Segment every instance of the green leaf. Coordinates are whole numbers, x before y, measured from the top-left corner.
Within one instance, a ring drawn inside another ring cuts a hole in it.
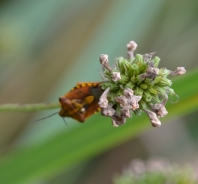
[[[27,148],[19,149],[3,157],[0,162],[0,183],[26,183],[52,177],[62,170],[64,170],[77,163],[86,160],[112,148],[113,147],[126,141],[139,133],[149,127],[152,128],[146,115],[131,118],[126,124],[118,128],[113,128],[109,118],[105,118],[98,114],[89,119],[86,123],[77,126],[69,131],[64,130],[53,137],[46,142],[39,145]],[[183,116],[198,109],[198,99],[197,88],[198,68],[197,70],[190,72],[183,76],[178,77],[177,79],[173,80],[173,88],[180,97],[180,101],[175,104],[168,104],[169,115],[162,119],[162,122],[169,120],[177,116]]]

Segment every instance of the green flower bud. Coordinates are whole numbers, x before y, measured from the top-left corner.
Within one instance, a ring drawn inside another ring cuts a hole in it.
[[[154,68],[155,66],[157,68],[160,62],[160,58],[156,56],[156,57],[152,60],[154,64]]]
[[[147,85],[143,83],[142,85],[141,83],[140,87],[143,89],[147,89],[149,87]]]
[[[143,89],[142,89],[138,87],[137,86],[134,90],[135,95],[140,95],[141,97],[143,93]]]
[[[130,89],[134,89],[135,85],[131,80],[130,83],[129,81],[126,85],[126,89],[128,86]]]
[[[121,84],[127,84],[129,81],[129,77],[128,77],[125,75],[121,75],[121,78],[118,82]]]
[[[155,95],[158,94],[157,90],[153,88],[149,88],[148,91],[153,94]]]
[[[150,92],[146,91],[145,91],[143,95],[143,100],[144,98],[146,102],[151,102],[152,98],[152,94]]]
[[[172,84],[171,80],[170,80],[166,78],[162,78],[158,83],[159,86],[163,87],[167,86],[171,86]]]
[[[133,71],[133,75],[138,75],[139,73],[139,68],[137,64],[132,64],[131,66]]]
[[[158,83],[162,78],[162,76],[157,76],[154,81],[154,83]]]
[[[143,55],[139,54],[137,54],[133,61],[134,64],[141,63],[143,63]]]

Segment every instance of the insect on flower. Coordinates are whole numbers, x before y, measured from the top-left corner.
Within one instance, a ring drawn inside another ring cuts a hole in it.
[[[69,117],[74,119],[80,122],[84,122],[88,117],[97,112],[100,111],[100,107],[98,103],[100,97],[103,92],[102,88],[100,86],[101,83],[97,82],[86,82],[88,83],[81,82],[83,83],[77,83],[77,85],[70,91],[63,96],[59,98],[59,101],[61,105],[61,109],[59,113],[60,117]]]
[[[101,82],[78,82],[74,88],[73,88],[67,93],[59,98],[60,107],[61,107],[60,111],[52,114],[43,118],[38,119],[34,122],[42,120],[52,116],[58,113],[63,118],[67,117],[72,118],[80,122],[83,122],[91,115],[100,111],[100,107],[98,103],[99,101],[100,96],[102,95],[103,91],[101,87]]]
[[[60,117],[70,117],[80,122],[84,122],[91,115],[101,110],[101,115],[111,118],[113,126],[117,127],[126,123],[126,119],[131,117],[133,114],[138,115],[144,112],[147,114],[153,127],[157,127],[161,125],[159,118],[164,117],[168,112],[165,107],[167,100],[170,95],[176,95],[174,91],[171,87],[172,81],[166,77],[170,75],[175,76],[187,73],[184,67],[178,67],[174,72],[165,68],[158,68],[160,62],[160,58],[156,56],[152,58],[155,52],[149,53],[143,55],[139,54],[134,55],[137,45],[134,41],[130,41],[127,45],[127,52],[128,58],[121,57],[117,58],[114,67],[110,67],[107,54],[102,54],[99,59],[102,66],[103,71],[101,75],[104,81],[100,82],[85,82],[79,83],[70,91],[63,96],[59,98],[61,109],[59,113]]]

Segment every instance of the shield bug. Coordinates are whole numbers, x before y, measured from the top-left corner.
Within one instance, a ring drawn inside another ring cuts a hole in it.
[[[77,83],[75,87],[63,96],[59,98],[59,101],[61,105],[61,109],[59,113],[60,117],[69,117],[74,119],[80,122],[84,122],[88,117],[97,112],[101,110],[98,104],[99,100],[100,97],[103,92],[103,91],[100,85],[102,83],[92,82],[79,82],[81,83]]]

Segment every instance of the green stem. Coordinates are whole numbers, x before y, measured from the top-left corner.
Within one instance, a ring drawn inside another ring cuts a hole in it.
[[[0,112],[31,112],[44,110],[55,109],[60,108],[60,103],[56,102],[52,103],[46,103],[30,104],[4,104],[0,105]]]

